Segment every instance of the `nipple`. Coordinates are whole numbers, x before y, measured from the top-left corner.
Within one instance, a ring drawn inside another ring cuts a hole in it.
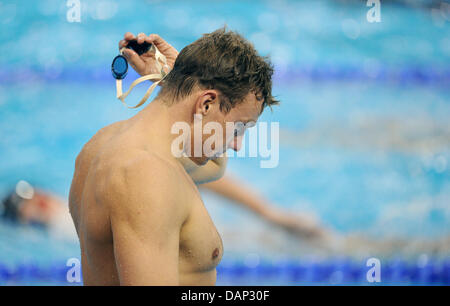
[[[213,260],[218,257],[219,253],[219,249],[217,248],[215,248],[212,254],[212,258]]]

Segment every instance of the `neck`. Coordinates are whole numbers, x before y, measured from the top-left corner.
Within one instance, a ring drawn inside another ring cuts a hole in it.
[[[181,100],[170,104],[162,98],[156,98],[131,119],[139,123],[141,129],[145,131],[144,133],[152,137],[152,142],[148,147],[154,152],[164,156],[165,157],[180,162],[187,172],[189,172],[193,166],[193,162],[188,157],[182,157],[178,158],[173,155],[172,150],[172,142],[180,135],[171,133],[172,126],[177,122],[185,122],[190,123],[191,121],[189,109],[186,105],[189,101]]]

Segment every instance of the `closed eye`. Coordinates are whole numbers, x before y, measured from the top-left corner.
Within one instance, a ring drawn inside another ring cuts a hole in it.
[[[250,121],[246,123],[245,126],[246,129],[254,127],[256,124],[256,122],[252,121]]]

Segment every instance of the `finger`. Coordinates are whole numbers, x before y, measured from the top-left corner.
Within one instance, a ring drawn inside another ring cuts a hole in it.
[[[127,41],[135,39],[134,33],[133,35],[131,32],[127,32],[124,36],[124,39]]]
[[[124,40],[120,40],[122,41],[119,41],[119,50],[126,46],[128,42],[129,41]]]
[[[123,54],[126,58],[132,67],[138,72],[143,71],[145,68],[145,63],[139,56],[136,52],[130,49],[125,49],[123,52]]]
[[[137,37],[137,42],[140,44],[142,44],[145,40],[147,37],[145,33],[139,33]]]
[[[124,39],[120,41],[119,42],[119,50],[123,48],[124,47],[126,47],[129,41],[135,39],[134,33],[133,35],[131,32],[127,32],[126,34],[125,32]]]

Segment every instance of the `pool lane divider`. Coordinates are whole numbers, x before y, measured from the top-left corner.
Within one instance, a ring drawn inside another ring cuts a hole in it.
[[[355,261],[348,259],[340,259],[315,262],[292,260],[282,261],[275,263],[262,263],[250,266],[242,262],[236,261],[223,261],[217,268],[218,280],[233,282],[257,283],[263,280],[268,283],[311,284],[369,284],[366,277],[369,269],[364,262]],[[396,284],[401,285],[422,284],[450,285],[450,258],[445,260],[430,260],[425,264],[420,264],[403,260],[394,260],[383,262],[381,266],[381,284]],[[8,265],[0,263],[0,283],[17,282],[49,281],[62,283],[67,282],[67,273],[70,269],[65,263],[48,265],[41,265],[34,263]]]

